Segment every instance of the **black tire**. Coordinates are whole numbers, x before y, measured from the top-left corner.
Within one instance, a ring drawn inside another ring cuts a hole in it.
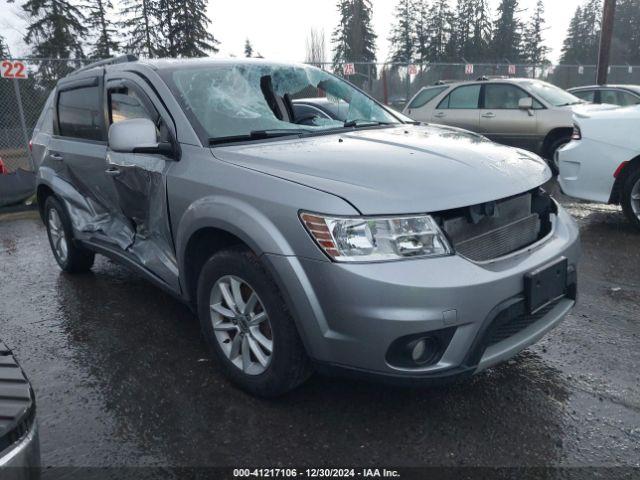
[[[49,196],[46,200],[44,210],[44,220],[52,252],[58,264],[62,270],[68,273],[83,273],[87,272],[92,268],[96,254],[76,244],[73,239],[73,232],[70,221],[65,209],[59,200],[53,196]],[[61,224],[61,231],[64,235],[66,243],[66,256],[62,256],[57,252],[51,225],[50,220],[51,210],[55,210]]]
[[[621,204],[625,214],[629,220],[636,228],[640,230],[640,207],[639,207],[638,213],[634,212],[632,204],[633,200],[632,195],[635,187],[636,193],[640,193],[640,168],[636,168],[627,177],[622,187]]]
[[[549,147],[547,153],[547,162],[552,171],[554,175],[559,175],[559,168],[555,161],[555,155],[556,151],[563,147],[571,141],[571,137],[562,137],[553,141]]]
[[[235,384],[250,394],[262,397],[275,397],[285,394],[300,385],[310,376],[312,369],[294,322],[276,284],[255,255],[246,249],[240,248],[233,248],[214,254],[202,268],[198,283],[198,313],[203,334],[207,343],[224,374]],[[270,362],[265,371],[258,375],[249,375],[231,361],[223,350],[215,335],[211,318],[210,300],[212,290],[218,281],[227,276],[235,276],[248,283],[258,295],[268,316],[272,334],[273,348]]]

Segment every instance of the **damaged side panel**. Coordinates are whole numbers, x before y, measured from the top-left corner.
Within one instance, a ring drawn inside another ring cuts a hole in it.
[[[172,164],[157,156],[115,153],[110,151],[107,156],[108,171],[119,172],[112,177],[118,201],[119,209],[117,215],[126,225],[127,232],[130,232],[129,245],[124,249],[134,256],[139,263],[159,277],[175,289],[179,289],[177,263],[168,218],[166,182],[166,174]]]
[[[172,163],[160,155],[146,155],[112,152],[108,146],[108,126],[116,119],[105,92],[103,78],[76,78],[68,85],[60,84],[54,111],[54,133],[45,152],[39,174],[41,183],[49,185],[65,205],[77,239],[120,254],[142,267],[164,282],[174,292],[179,293],[178,270],[168,216],[166,184],[166,174]],[[129,108],[141,108],[145,105],[133,104]]]

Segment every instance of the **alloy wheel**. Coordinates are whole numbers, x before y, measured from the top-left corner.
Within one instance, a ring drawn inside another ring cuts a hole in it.
[[[66,262],[68,255],[68,242],[66,236],[59,213],[55,208],[50,208],[48,215],[48,226],[52,244],[55,254],[62,263]]]
[[[268,314],[259,296],[249,284],[237,276],[224,276],[215,283],[210,294],[210,316],[216,340],[227,358],[239,369],[248,375],[259,375],[265,372],[270,365],[273,352],[273,334]]]
[[[631,208],[636,216],[640,221],[640,177],[636,182],[631,191],[630,197],[631,203]]]

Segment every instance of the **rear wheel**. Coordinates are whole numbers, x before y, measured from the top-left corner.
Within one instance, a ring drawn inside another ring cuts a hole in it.
[[[225,374],[237,385],[251,394],[266,397],[281,395],[300,385],[310,374],[310,364],[293,320],[277,287],[256,256],[246,249],[229,249],[213,255],[205,265],[201,273],[198,286],[198,309],[201,326],[205,339]]]
[[[622,203],[623,211],[629,220],[636,228],[640,229],[640,168],[636,168],[635,171],[631,172],[623,185],[622,194]]]
[[[49,196],[45,202],[44,217],[49,240],[53,255],[62,270],[69,273],[80,273],[89,271],[93,265],[95,257],[94,253],[74,244],[71,223],[61,203],[54,196]]]

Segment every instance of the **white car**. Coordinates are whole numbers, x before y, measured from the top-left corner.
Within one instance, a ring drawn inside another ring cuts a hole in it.
[[[640,105],[626,108],[612,108],[596,112],[578,109],[574,115],[575,125],[572,141],[556,153],[560,169],[559,182],[564,193],[570,196],[595,202],[617,204],[621,205],[625,214],[634,225],[640,229]]]

